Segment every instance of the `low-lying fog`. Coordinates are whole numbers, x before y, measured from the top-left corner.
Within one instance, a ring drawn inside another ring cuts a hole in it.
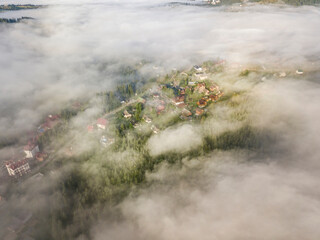
[[[272,132],[280,141],[275,149],[268,150],[261,159],[250,158],[250,153],[237,151],[215,152],[206,157],[185,160],[182,166],[173,167],[164,163],[146,177],[150,186],[127,198],[118,207],[125,219],[117,222],[102,216],[89,231],[91,238],[96,240],[115,239],[249,239],[318,240],[320,236],[320,171],[319,156],[320,130],[318,121],[320,110],[319,66],[320,60],[320,7],[294,7],[279,5],[261,5],[210,7],[172,5],[165,1],[97,1],[81,0],[76,2],[60,0],[50,2],[51,7],[34,10],[35,20],[17,24],[0,24],[0,137],[21,136],[24,132],[34,128],[45,114],[59,110],[71,99],[89,97],[100,91],[113,88],[122,78],[116,70],[122,65],[132,65],[144,60],[150,62],[141,69],[141,73],[148,77],[157,75],[152,66],[160,66],[163,74],[175,68],[184,69],[211,59],[224,59],[229,63],[262,65],[266,70],[291,71],[301,68],[307,73],[297,78],[288,77],[283,79],[270,78],[255,86],[243,84],[243,88],[250,91],[251,104],[250,123],[257,128]],[[184,151],[182,144],[186,144],[189,151],[193,143],[182,137],[186,130],[196,145],[201,144],[201,138],[195,129],[184,126],[179,129],[170,129],[149,142],[151,153],[161,153],[169,147]],[[31,186],[32,197],[20,201],[29,204],[34,197],[47,197]],[[222,126],[212,122],[206,122],[205,128],[218,128]],[[78,239],[87,239],[87,236],[81,235]],[[45,1],[33,1],[33,5]]]
[[[318,27],[320,22],[319,8],[313,7],[252,6],[248,7],[223,7],[211,8],[177,5],[173,7],[165,1],[99,1],[95,3],[83,1],[83,4],[63,4],[63,0],[57,2],[61,3],[44,9],[31,10],[37,13],[31,15],[38,19],[21,24],[1,25],[0,46],[1,82],[0,107],[0,128],[2,135],[15,135],[21,130],[28,130],[35,125],[43,114],[54,111],[71,98],[82,97],[113,86],[119,79],[113,73],[115,68],[121,64],[133,64],[145,59],[152,63],[143,70],[150,71],[152,65],[162,65],[167,72],[174,68],[185,68],[209,59],[222,58],[230,62],[262,64],[278,68],[313,68],[319,64],[319,55],[320,49]]]

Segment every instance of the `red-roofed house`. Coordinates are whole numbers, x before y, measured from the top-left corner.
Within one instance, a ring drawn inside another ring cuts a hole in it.
[[[106,129],[107,121],[107,120],[103,118],[99,118],[97,121],[97,127],[104,130]]]
[[[206,107],[207,103],[207,100],[203,98],[201,99],[197,102],[197,104],[199,108],[203,108]]]
[[[210,89],[211,92],[215,92],[218,93],[220,92],[219,87],[220,86],[215,85],[211,85],[209,89]]]
[[[40,162],[42,162],[48,155],[46,153],[42,152],[38,152],[36,155],[36,159]]]
[[[185,97],[184,95],[180,95],[180,96],[175,97],[173,101],[175,104],[176,105],[178,105],[184,103]]]
[[[22,176],[22,175],[27,173],[30,172],[30,167],[28,161],[25,159],[15,162],[7,163],[6,165],[7,171],[8,169],[9,176]]]
[[[47,116],[46,120],[44,124],[46,128],[47,127],[48,129],[52,129],[59,121],[60,117],[59,115],[48,115],[48,118]]]
[[[206,87],[205,83],[200,83],[195,87],[195,91],[199,92],[199,93],[207,95],[209,94],[209,90],[206,89]]]
[[[26,158],[34,158],[39,151],[39,148],[36,142],[34,141],[29,141],[27,145],[24,147],[24,151],[26,155]]]
[[[59,123],[60,116],[58,115],[48,115],[48,116],[43,124],[41,124],[38,128],[38,133],[41,134],[48,130],[49,129],[51,129]]]
[[[219,97],[218,95],[211,94],[210,96],[209,94],[209,99],[212,101],[216,101],[220,98]]]
[[[124,110],[124,117],[127,118],[131,118],[132,117],[132,113],[131,115],[127,110]]]
[[[162,105],[157,106],[156,110],[157,112],[157,114],[159,114],[163,111],[165,110],[165,105],[161,104]]]
[[[183,102],[178,104],[177,103],[177,107],[181,108],[185,108],[187,105]]]
[[[87,128],[88,132],[93,132],[94,130],[94,126],[92,125],[88,125]]]
[[[199,108],[197,108],[196,111],[195,115],[198,116],[202,115],[204,112],[204,110]]]

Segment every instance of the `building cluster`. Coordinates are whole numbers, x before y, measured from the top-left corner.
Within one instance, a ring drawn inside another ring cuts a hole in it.
[[[94,132],[96,130],[106,130],[108,124],[108,120],[104,118],[98,118],[94,124],[89,124],[87,127],[87,131],[90,133]]]
[[[215,102],[220,99],[223,94],[220,90],[218,85],[204,82],[204,80],[208,78],[207,74],[204,72],[207,70],[197,65],[193,67],[195,71],[192,79],[188,79],[188,81],[182,86],[180,86],[180,80],[173,79],[171,83],[164,84],[160,85],[157,89],[149,89],[150,93],[146,105],[151,109],[155,109],[158,116],[160,114],[165,110],[169,109],[167,105],[171,103],[177,109],[173,111],[180,112],[180,118],[183,120],[192,120],[192,115],[197,117],[202,115],[207,111],[205,109],[210,102]],[[169,89],[173,90],[174,96],[172,99],[168,98],[163,92],[164,89]],[[144,115],[143,119],[146,123],[150,123],[153,121],[148,117]],[[151,129],[154,133],[158,133],[160,130],[153,125],[152,124]],[[138,124],[135,124],[135,128],[139,126]],[[194,103],[197,106],[194,110]],[[181,73],[186,75],[186,73]],[[201,98],[199,99],[199,95]]]
[[[181,87],[176,85],[172,88],[170,85],[166,85],[167,89],[169,87],[175,90],[176,96],[172,100],[173,105],[177,107],[182,109],[180,118],[185,120],[190,119],[193,113],[189,110],[190,106],[189,103],[193,101],[193,98],[187,97],[187,93],[198,94],[202,97],[196,102],[197,108],[193,111],[195,116],[201,116],[205,112],[204,108],[211,102],[217,101],[224,93],[220,91],[219,86],[213,84],[209,84],[202,81],[188,81],[187,87]],[[195,75],[201,74],[207,78],[207,75],[203,71],[202,67],[196,65],[194,68],[196,71]]]
[[[49,156],[45,153],[40,151],[39,147],[38,142],[39,137],[44,134],[44,133],[58,124],[60,120],[60,115],[48,115],[44,122],[40,125],[35,133],[32,133],[32,135],[28,141],[28,143],[24,146],[23,151],[25,155],[24,157],[13,158],[6,162],[5,166],[8,172],[9,176],[16,177],[20,177],[30,172],[31,170],[30,165],[30,161],[35,160],[41,162]]]
[[[29,172],[30,172],[30,167],[27,159],[23,159],[15,162],[10,162],[6,164],[6,166],[9,176],[21,176]]]
[[[207,0],[207,3],[213,5],[217,5],[221,3],[221,0]]]
[[[204,93],[205,96],[200,99],[199,100],[197,103],[198,107],[201,108],[205,108],[209,102],[214,102],[218,100],[219,100],[220,97],[223,96],[223,92],[220,91],[218,86],[217,85],[213,85],[208,88],[207,89],[204,83],[202,83],[200,87],[198,89],[194,89],[196,90],[200,93]],[[200,85],[199,83],[198,87]]]
[[[98,129],[100,129],[105,130],[108,122],[107,119],[103,118],[99,118],[97,121],[96,125]]]
[[[39,135],[43,134],[45,132],[50,129],[51,129],[58,124],[60,120],[60,116],[58,115],[48,115],[48,116],[45,120],[45,122],[40,125],[37,130],[38,134]]]
[[[211,102],[217,101],[223,94],[217,85],[209,83],[208,78],[206,71],[212,71],[197,65],[193,67],[192,75],[191,79],[188,74],[183,72],[179,74],[188,76],[187,80],[182,80],[178,78],[172,77],[172,81],[170,83],[162,84],[157,87],[150,88],[144,95],[143,97],[139,97],[133,102],[137,102],[143,104],[144,114],[141,120],[151,125],[149,126],[150,130],[156,134],[161,131],[154,125],[152,119],[146,114],[154,114],[159,115],[168,111],[174,106],[173,111],[179,113],[182,120],[192,120],[193,116],[197,117],[203,115],[206,111],[206,106]],[[142,111],[137,108],[131,107],[125,108],[121,107],[118,112],[122,115],[123,119],[129,121],[135,129],[141,130],[142,123],[141,122],[136,111]],[[95,123],[87,126],[88,132],[93,132],[96,130],[107,130],[108,120],[104,118],[99,118]],[[105,147],[111,145],[115,140],[102,135],[99,142]],[[173,90],[174,97],[172,99],[170,92],[170,97],[166,94],[165,89],[169,89]],[[216,64],[223,64],[219,62]],[[173,106],[169,106],[170,103]]]
[[[29,161],[33,159],[41,159],[42,162],[43,160],[43,155],[41,158],[39,147],[35,138],[31,140],[29,140],[28,144],[24,146],[24,151],[25,155],[22,159],[16,160],[13,159],[7,162],[6,163],[6,168],[8,172],[9,176],[16,177],[20,177],[30,172],[31,171]]]
[[[89,133],[92,133],[96,131],[96,130],[101,131],[106,130],[108,126],[109,123],[107,119],[103,117],[99,117],[94,124],[91,124],[87,126],[87,129]],[[114,138],[110,138],[103,135],[101,137],[99,141],[102,147],[107,147],[114,143],[115,142]],[[72,152],[72,148],[71,150],[68,150],[68,152]],[[127,111],[127,119],[129,114]],[[73,154],[68,154],[71,155]]]
[[[149,107],[150,110],[154,109],[158,115],[165,111],[166,109],[166,103],[164,99],[163,100],[163,96],[161,93],[161,87],[160,87],[156,89],[149,89],[150,93],[151,92],[149,97],[147,102],[147,100],[144,101],[144,104]]]

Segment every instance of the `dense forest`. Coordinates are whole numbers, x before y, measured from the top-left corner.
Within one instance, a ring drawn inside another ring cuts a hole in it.
[[[120,157],[115,152],[107,154],[102,150],[86,152],[79,157],[61,158],[55,162],[55,166],[62,166],[67,162],[74,162],[75,164],[61,180],[56,187],[52,189],[52,194],[57,191],[61,194],[54,194],[49,205],[50,211],[40,215],[39,228],[43,229],[43,236],[39,231],[36,239],[41,239],[45,236],[48,239],[74,239],[80,234],[86,233],[89,236],[88,228],[98,217],[102,212],[106,212],[110,215],[117,218],[122,218],[116,210],[111,210],[113,206],[117,204],[131,191],[133,186],[138,186],[143,187],[146,172],[153,170],[156,165],[163,161],[173,164],[177,164],[187,157],[189,158],[203,156],[214,150],[247,149],[258,152],[262,151],[263,142],[270,139],[266,133],[260,133],[247,125],[239,130],[226,132],[213,138],[209,136],[205,138],[204,144],[198,148],[183,154],[171,153],[163,154],[156,157],[150,156],[147,150],[143,147],[148,137],[135,135],[123,139],[121,148],[125,148],[126,155]],[[100,169],[93,172],[89,169],[96,168]],[[44,230],[43,225],[48,228]],[[139,149],[138,153],[135,149]]]

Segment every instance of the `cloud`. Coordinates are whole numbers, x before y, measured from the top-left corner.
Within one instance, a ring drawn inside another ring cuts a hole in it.
[[[318,159],[320,153],[318,148],[319,138],[318,112],[319,82],[303,80],[299,78],[291,77],[284,79],[272,77],[268,81],[258,84],[251,88],[248,95],[250,110],[248,120],[256,130],[265,130],[275,137],[276,142],[264,144],[262,152],[254,152],[246,150],[215,151],[207,156],[185,159],[179,164],[162,163],[152,172],[148,173],[146,186],[138,190],[134,189],[131,195],[124,200],[119,206],[123,220],[116,223],[115,227],[106,222],[106,218],[101,218],[100,223],[91,229],[95,240],[110,239],[125,239],[128,235],[133,239],[227,239],[301,239],[316,240],[320,235],[318,227],[320,220],[320,193],[318,187],[320,166]],[[120,232],[119,228],[129,230]]]
[[[234,91],[245,92],[245,99],[238,99],[239,107],[233,109],[224,103],[209,110],[210,117],[201,127],[188,124],[165,130],[149,140],[148,147],[152,156],[172,152],[181,153],[200,146],[205,134],[219,135],[225,131],[238,129],[245,123],[229,120],[234,111],[246,111],[248,115],[246,123],[258,130],[269,132],[277,141],[262,147],[262,151],[237,150],[225,152],[214,151],[211,155],[182,160],[181,165],[171,165],[164,163],[146,175],[146,184],[132,189],[132,193],[115,208],[121,216],[117,217],[101,215],[99,222],[89,229],[91,237],[80,235],[84,239],[223,239],[297,239],[318,240],[320,235],[319,226],[320,199],[319,184],[319,97],[320,11],[319,7],[292,7],[264,5],[235,6],[210,8],[178,5],[172,6],[166,1],[99,1],[94,3],[84,0],[75,2],[61,0],[52,2],[59,4],[27,13],[35,16],[37,20],[22,24],[0,25],[0,129],[1,137],[16,136],[23,139],[24,132],[35,127],[44,115],[60,110],[72,99],[82,98],[89,99],[97,92],[113,89],[116,84],[134,78],[123,76],[119,70],[122,65],[134,65],[145,59],[148,63],[139,70],[145,79],[159,74],[152,69],[156,65],[166,73],[175,68],[187,69],[206,60],[219,58],[226,59],[230,67],[234,64],[243,68],[260,65],[267,73],[263,82],[259,73],[252,73],[246,78],[239,77],[237,70],[231,69],[228,77],[216,74],[217,81],[225,93]],[[40,185],[27,182],[22,187],[25,191],[20,195],[13,195],[12,206],[18,205],[30,210],[46,210],[47,191],[60,180],[47,177]],[[73,126],[79,128],[98,113],[101,108],[94,106],[72,120]],[[123,164],[137,165],[135,153],[129,151],[108,156],[115,162],[120,159]],[[88,170],[92,176],[100,172],[102,158],[92,164],[88,161],[79,167]],[[288,72],[287,78],[278,78],[272,74],[279,70]],[[83,150],[85,146],[91,146],[84,137],[77,145]],[[302,67],[306,74],[297,77],[293,71]],[[11,149],[1,149],[1,158],[7,158]],[[65,228],[77,229],[77,222]],[[73,132],[75,139],[83,137]]]
[[[158,186],[156,182],[154,187],[143,192],[138,198],[128,199],[122,206],[123,214],[128,221],[121,226],[122,229],[135,229],[128,231],[134,239],[193,239],[197,238],[206,239],[302,239],[317,239],[320,233],[318,228],[320,205],[318,199],[313,195],[312,188],[316,188],[318,180],[317,176],[311,176],[306,172],[285,169],[271,164],[244,165],[232,163],[227,164],[222,162],[229,156],[227,152],[219,155],[213,155],[211,159],[207,159],[201,168],[197,173],[195,178],[188,170],[181,176],[167,168],[172,181],[162,180],[166,183]],[[119,235],[114,233],[118,229],[110,229],[104,225],[108,229],[104,231],[98,227],[99,234],[106,237],[97,239],[122,239],[123,231]],[[305,192],[306,185],[312,192]],[[217,160],[221,162],[216,164]]]
[[[72,98],[88,97],[100,90],[110,89],[122,78],[115,70],[119,65],[134,64],[144,59],[152,62],[143,69],[161,64],[167,72],[174,68],[185,68],[209,59],[223,58],[231,62],[263,64],[275,67],[297,67],[314,68],[319,65],[319,35],[315,30],[319,24],[319,9],[314,7],[293,8],[289,7],[283,8],[276,6],[250,6],[242,8],[227,7],[213,8],[194,7],[179,5],[173,7],[162,1],[153,2],[137,1],[100,1],[93,3],[86,1],[79,2],[54,1],[49,8],[37,10],[27,13],[39,19],[25,24],[1,26],[0,48],[1,52],[0,63],[2,65],[0,79],[1,87],[1,132],[7,135],[13,135],[22,130],[30,130],[45,113],[58,110]],[[19,123],[21,117],[25,119],[24,124]]]
[[[157,155],[169,152],[186,152],[192,149],[197,147],[202,144],[201,134],[197,128],[191,125],[183,125],[175,129],[167,129],[162,132],[158,135],[152,136],[148,141],[148,147],[152,155]]]

